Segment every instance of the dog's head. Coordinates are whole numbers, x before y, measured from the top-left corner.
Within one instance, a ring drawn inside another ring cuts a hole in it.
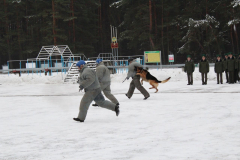
[[[136,67],[135,66],[135,71],[136,69],[137,73],[141,73],[143,69],[144,68]]]

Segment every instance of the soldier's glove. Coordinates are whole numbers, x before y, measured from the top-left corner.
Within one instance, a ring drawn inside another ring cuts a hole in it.
[[[79,88],[79,92],[83,90],[84,88],[84,87],[80,85]]]

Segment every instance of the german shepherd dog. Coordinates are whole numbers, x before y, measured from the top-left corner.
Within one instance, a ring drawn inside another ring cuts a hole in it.
[[[140,75],[141,79],[142,77],[141,82],[142,85],[143,83],[143,81],[149,82],[150,85],[152,85],[152,87],[148,89],[152,89],[155,88],[156,90],[155,94],[156,92],[157,94],[158,90],[157,88],[159,83],[165,83],[169,81],[171,77],[167,78],[166,80],[160,81],[149,73],[148,71],[142,68],[137,67],[135,68],[137,72],[136,75]]]

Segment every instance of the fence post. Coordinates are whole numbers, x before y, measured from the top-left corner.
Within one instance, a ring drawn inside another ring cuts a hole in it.
[[[49,58],[48,61],[48,69],[50,65],[49,64]],[[47,72],[47,73],[49,77],[49,72]]]
[[[50,60],[51,72],[51,77],[52,75],[52,60],[50,55]]]
[[[10,70],[9,65],[9,61],[7,61],[8,69],[8,77],[9,75],[9,68]]]
[[[20,62],[20,76],[21,74],[21,60]]]
[[[27,61],[28,75],[29,75],[29,71],[28,60]]]
[[[55,68],[57,64],[58,66],[57,60],[56,58],[56,61]],[[58,68],[57,70],[57,76],[58,74]]]
[[[40,65],[39,66],[41,67],[41,62],[39,58],[39,63]],[[40,77],[41,75],[41,69],[40,71]]]
[[[33,74],[33,59],[32,61],[32,76]]]
[[[36,60],[36,69],[37,69],[37,67],[38,66],[37,63],[37,58]],[[38,70],[37,70],[36,71],[36,72],[38,76]]]

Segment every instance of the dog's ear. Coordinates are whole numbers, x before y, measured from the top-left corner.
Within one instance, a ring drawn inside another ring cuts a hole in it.
[[[138,67],[134,66],[134,71],[137,71]]]

